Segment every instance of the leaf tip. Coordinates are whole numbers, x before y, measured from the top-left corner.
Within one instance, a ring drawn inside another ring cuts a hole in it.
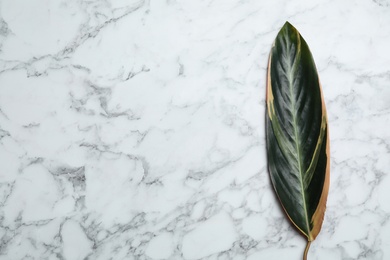
[[[288,21],[286,21],[282,28],[283,29],[296,30],[296,28]]]

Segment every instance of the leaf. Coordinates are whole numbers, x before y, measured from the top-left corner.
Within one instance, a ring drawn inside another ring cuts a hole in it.
[[[267,95],[266,102],[267,106],[266,125],[268,168],[274,189],[287,216],[300,232],[307,237],[308,242],[304,255],[305,260],[311,242],[316,238],[322,226],[329,186],[329,170],[330,166],[328,126],[325,106],[316,67],[311,53],[307,44],[300,34],[290,23],[286,22],[278,34],[272,47],[269,59],[267,81]]]

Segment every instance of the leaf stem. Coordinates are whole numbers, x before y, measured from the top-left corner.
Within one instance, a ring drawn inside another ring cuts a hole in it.
[[[307,260],[307,257],[308,251],[310,247],[311,241],[308,240],[306,247],[304,251],[303,260]]]

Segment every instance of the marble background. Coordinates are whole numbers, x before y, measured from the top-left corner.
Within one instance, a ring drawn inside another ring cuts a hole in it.
[[[259,0],[99,0],[95,1],[67,0],[0,0],[0,260],[29,259],[100,260],[115,259],[193,259],[214,260],[301,259],[306,241],[288,222],[276,201],[266,168],[264,123],[266,66],[271,45],[279,29],[288,20],[299,30],[310,46],[319,71],[328,112],[331,144],[331,182],[326,214],[321,233],[311,247],[309,260],[390,259],[390,49],[390,0],[323,0],[317,1]]]

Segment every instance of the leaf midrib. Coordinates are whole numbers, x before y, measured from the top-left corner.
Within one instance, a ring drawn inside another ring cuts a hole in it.
[[[304,190],[303,178],[303,174],[301,154],[301,148],[299,140],[299,136],[297,126],[296,104],[293,91],[293,73],[296,61],[300,54],[301,50],[301,43],[300,38],[297,32],[297,45],[295,59],[291,66],[291,59],[290,50],[288,47],[286,48],[288,60],[287,65],[288,63],[288,78],[289,86],[291,101],[291,107],[293,123],[294,133],[294,139],[297,153],[298,167],[299,175],[299,179],[301,187],[301,193],[303,202],[305,221],[307,228],[307,235],[310,239],[310,229],[307,206],[306,203],[306,198]]]

